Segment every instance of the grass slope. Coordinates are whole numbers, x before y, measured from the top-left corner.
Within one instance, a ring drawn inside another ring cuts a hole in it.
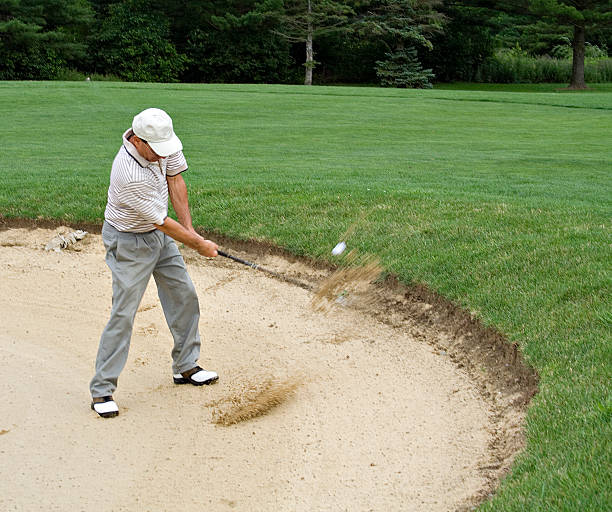
[[[408,282],[424,282],[516,340],[541,377],[541,391],[534,399],[528,418],[528,446],[495,497],[481,510],[603,510],[611,508],[612,416],[611,269],[612,171],[612,92],[604,89],[586,94],[440,90],[424,91],[289,86],[85,83],[0,83],[0,102],[5,121],[0,166],[0,213],[7,217],[49,217],[73,221],[102,221],[110,164],[134,113],[153,105],[171,112],[191,169],[186,175],[195,225],[236,237],[270,240],[297,253],[327,259],[338,238],[363,210],[373,209],[348,244],[380,256],[386,268]]]

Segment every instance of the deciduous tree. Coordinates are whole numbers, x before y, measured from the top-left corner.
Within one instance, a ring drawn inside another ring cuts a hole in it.
[[[294,62],[290,55],[290,43],[273,32],[279,28],[278,17],[267,15],[256,8],[256,0],[242,0],[238,2],[230,2],[216,12],[210,12],[202,17],[202,22],[189,30],[185,50],[189,58],[188,69],[186,78],[191,81],[224,82],[286,82],[295,77],[292,73]]]
[[[348,4],[331,0],[268,0],[261,5],[259,10],[267,15],[278,19],[279,23],[278,28],[274,32],[292,43],[305,43],[305,85],[312,85],[313,70],[316,65],[314,47],[314,42],[318,36],[345,28],[353,11]]]
[[[127,0],[122,2],[111,4],[108,8],[108,15],[102,22],[96,39],[97,57],[96,63],[98,72],[115,74],[128,81],[146,81],[169,82],[178,81],[185,64],[186,58],[176,50],[170,37],[170,21],[161,11],[151,9],[148,0]]]

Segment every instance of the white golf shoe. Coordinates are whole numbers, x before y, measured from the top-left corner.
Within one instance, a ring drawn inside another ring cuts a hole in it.
[[[177,374],[173,374],[173,379],[175,384],[191,384],[197,386],[212,384],[218,380],[218,374],[213,371],[207,371],[198,366],[196,366],[190,370]]]

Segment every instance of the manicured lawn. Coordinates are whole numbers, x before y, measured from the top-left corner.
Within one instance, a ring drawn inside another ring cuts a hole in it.
[[[186,175],[195,225],[235,237],[269,240],[297,254],[327,259],[338,238],[363,210],[373,208],[348,245],[380,256],[386,268],[407,283],[422,282],[466,308],[519,343],[525,356],[541,376],[540,391],[531,404],[527,424],[528,446],[493,500],[483,505],[481,510],[606,510],[612,507],[612,311],[610,300],[612,289],[612,88],[592,93],[524,92],[436,89],[428,91],[290,86],[85,83],[0,83],[0,104],[4,119],[0,168],[0,214],[6,217],[47,217],[72,221],[102,221],[110,165],[135,112],[154,105],[171,113],[191,169]]]
[[[564,83],[512,84],[471,83],[463,82],[457,82],[455,83],[445,83],[435,84],[434,88],[440,90],[455,90],[478,91],[509,92],[532,92],[547,93],[552,92],[564,94],[576,94],[581,95],[600,92],[612,92],[612,83],[588,83],[586,91],[567,90],[568,84]]]

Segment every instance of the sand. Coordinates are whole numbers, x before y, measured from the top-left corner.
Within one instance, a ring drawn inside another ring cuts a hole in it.
[[[342,511],[446,511],[464,508],[490,484],[491,444],[495,431],[493,407],[465,370],[425,340],[415,338],[412,330],[379,321],[364,312],[339,303],[321,312],[311,307],[312,292],[223,258],[205,259],[186,249],[185,258],[200,299],[202,348],[201,366],[219,372],[220,382],[209,387],[177,386],[172,383],[170,353],[172,342],[152,280],[137,314],[128,362],[114,394],[121,414],[113,419],[100,419],[90,408],[89,386],[99,339],[111,309],[111,281],[100,236],[93,233],[62,252],[44,251],[45,246],[61,229],[0,229],[0,487],[0,510],[115,511],[217,510]],[[277,255],[234,253],[280,272],[320,281],[326,273]],[[266,390],[275,397],[261,412],[226,425],[214,419],[226,414],[231,403]]]

